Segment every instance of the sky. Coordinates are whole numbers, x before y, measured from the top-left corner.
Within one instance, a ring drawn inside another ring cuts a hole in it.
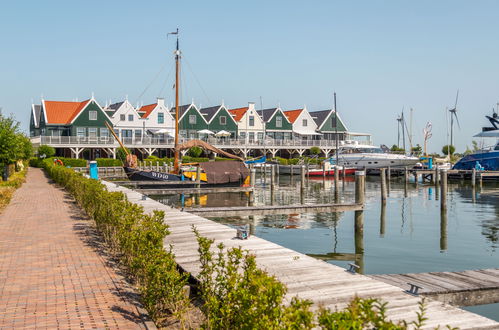
[[[423,0],[417,1],[394,0],[348,1],[139,1],[4,1],[0,6],[0,105],[4,114],[13,113],[27,132],[31,102],[39,103],[42,96],[47,100],[85,100],[93,95],[101,105],[122,100],[126,97],[134,104],[151,104],[158,97],[164,97],[169,105],[173,102],[173,54],[175,39],[166,35],[179,27],[182,55],[182,102],[193,102],[204,107],[224,103],[229,109],[244,106],[249,102],[268,108],[280,105],[284,110],[305,107],[310,111],[332,108],[333,92],[337,92],[337,108],[349,131],[371,133],[375,144],[397,144],[397,118],[403,108],[409,129],[411,108],[413,144],[423,144],[423,129],[428,121],[432,123],[432,136],[428,144],[428,151],[440,151],[449,138],[445,107],[453,108],[457,90],[460,94],[457,108],[460,127],[454,126],[456,151],[464,151],[482,127],[488,124],[484,116],[491,114],[499,99],[499,44],[498,1]]]

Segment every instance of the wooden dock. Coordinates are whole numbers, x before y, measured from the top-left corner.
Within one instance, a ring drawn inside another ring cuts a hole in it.
[[[142,189],[134,189],[142,194],[149,195],[160,195],[183,194],[181,193],[190,194],[218,193],[227,192],[253,192],[255,188],[251,187],[217,187],[205,188],[203,187],[199,188],[195,188],[189,187],[191,188],[160,188],[152,189],[148,188]],[[189,183],[192,184],[192,182]]]
[[[398,274],[372,275],[370,277],[405,289],[409,289],[408,283],[412,283],[422,287],[419,291],[421,294],[455,306],[470,306],[484,304],[499,303],[499,269],[485,269],[483,270],[471,270],[460,272],[441,272]]]
[[[143,206],[145,211],[165,210],[165,221],[169,226],[171,234],[166,237],[164,243],[166,247],[172,244],[178,265],[196,278],[200,271],[198,248],[191,226],[194,225],[203,236],[214,239],[216,244],[221,242],[230,248],[240,246],[255,255],[258,265],[288,287],[287,300],[294,296],[312,300],[316,307],[320,305],[331,308],[344,308],[355,296],[379,298],[388,303],[387,317],[393,320],[415,321],[420,298],[408,294],[396,286],[362,275],[349,273],[343,268],[324,262],[257,237],[253,236],[246,240],[236,240],[236,229],[206,219],[199,216],[171,208],[149,198],[142,200],[142,194],[126,188],[103,182],[110,191],[120,191],[126,194],[129,200]],[[424,328],[432,328],[448,325],[462,329],[469,329],[479,327],[485,329],[499,329],[499,323],[475,314],[428,298],[427,305],[427,321]]]
[[[237,216],[260,215],[287,214],[297,214],[311,212],[317,213],[324,212],[339,212],[363,210],[363,204],[357,204],[294,204],[292,205],[255,206],[216,207],[212,207],[186,208],[182,211],[204,216],[211,217],[228,216],[226,215]]]

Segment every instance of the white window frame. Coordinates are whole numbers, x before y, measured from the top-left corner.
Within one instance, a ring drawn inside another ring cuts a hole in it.
[[[97,138],[97,128],[95,127],[89,127],[88,130],[88,137],[91,138]],[[95,136],[92,136],[91,133],[94,132],[95,134]]]
[[[128,120],[129,122],[133,122],[134,121],[134,117],[133,114],[129,114],[128,116]]]
[[[100,128],[100,137],[108,138],[109,136],[109,130],[106,128]]]
[[[254,127],[255,125],[255,116],[249,116],[249,125],[250,127]]]
[[[126,121],[126,115],[124,114],[120,114],[120,121]]]
[[[197,124],[197,116],[195,115],[189,115],[189,124],[193,125]]]
[[[93,110],[90,110],[89,113],[89,120],[93,121],[97,120],[97,111]]]
[[[157,123],[160,124],[164,124],[165,117],[163,112],[158,112],[157,117]],[[161,117],[161,122],[160,120]]]
[[[282,116],[276,116],[276,128],[282,128],[282,123],[283,119]]]
[[[79,137],[86,137],[86,128],[84,127],[77,127],[76,130],[76,136]]]
[[[220,125],[226,125],[227,123],[227,117],[225,116],[221,116],[220,115],[219,120]]]
[[[304,127],[308,127],[308,120],[306,119],[302,119],[302,126]]]

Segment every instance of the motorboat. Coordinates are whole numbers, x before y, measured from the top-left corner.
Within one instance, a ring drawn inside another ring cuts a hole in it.
[[[337,170],[340,176],[347,175],[354,175],[357,168],[353,167],[347,167],[339,165],[335,165],[333,160],[331,159],[330,159],[323,162],[322,168],[319,168],[309,169],[308,174],[308,176],[334,176]]]
[[[421,160],[417,157],[398,154],[390,153],[380,147],[357,144],[359,145],[345,146],[339,149],[338,160],[338,165],[359,169],[360,168],[372,169],[392,167],[393,168],[408,167],[412,167]]]

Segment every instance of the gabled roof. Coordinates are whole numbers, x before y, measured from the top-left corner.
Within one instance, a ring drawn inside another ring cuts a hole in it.
[[[141,112],[145,112],[142,114],[142,118],[147,118],[155,108],[156,108],[157,104],[149,104],[151,105],[146,105],[141,107],[138,111]]]
[[[110,105],[105,109],[108,110],[106,109],[118,110],[124,102],[125,101],[120,101],[122,102],[118,102]]]
[[[293,110],[283,111],[283,112],[288,119],[291,123],[294,123],[299,116],[302,112],[305,109],[295,109],[297,110]]]
[[[219,106],[214,106],[200,109],[199,111],[203,116],[206,120],[208,122],[210,122],[212,119],[222,106],[223,105],[217,105]]]
[[[230,109],[229,112],[233,117],[236,122],[239,122],[247,111],[248,111],[249,107],[241,107],[243,108]]]
[[[70,124],[86,106],[91,100],[90,99],[82,102],[75,102],[53,101],[42,101],[44,106],[46,121],[47,124]]]
[[[324,122],[333,110],[331,109],[327,110],[309,112],[312,117],[316,123],[319,129]]]
[[[34,123],[35,128],[38,128],[40,123],[41,105],[32,105],[32,112]]]
[[[264,122],[268,122],[273,116],[275,112],[276,112],[278,108],[269,108],[271,109],[258,110],[257,112],[263,120]]]

